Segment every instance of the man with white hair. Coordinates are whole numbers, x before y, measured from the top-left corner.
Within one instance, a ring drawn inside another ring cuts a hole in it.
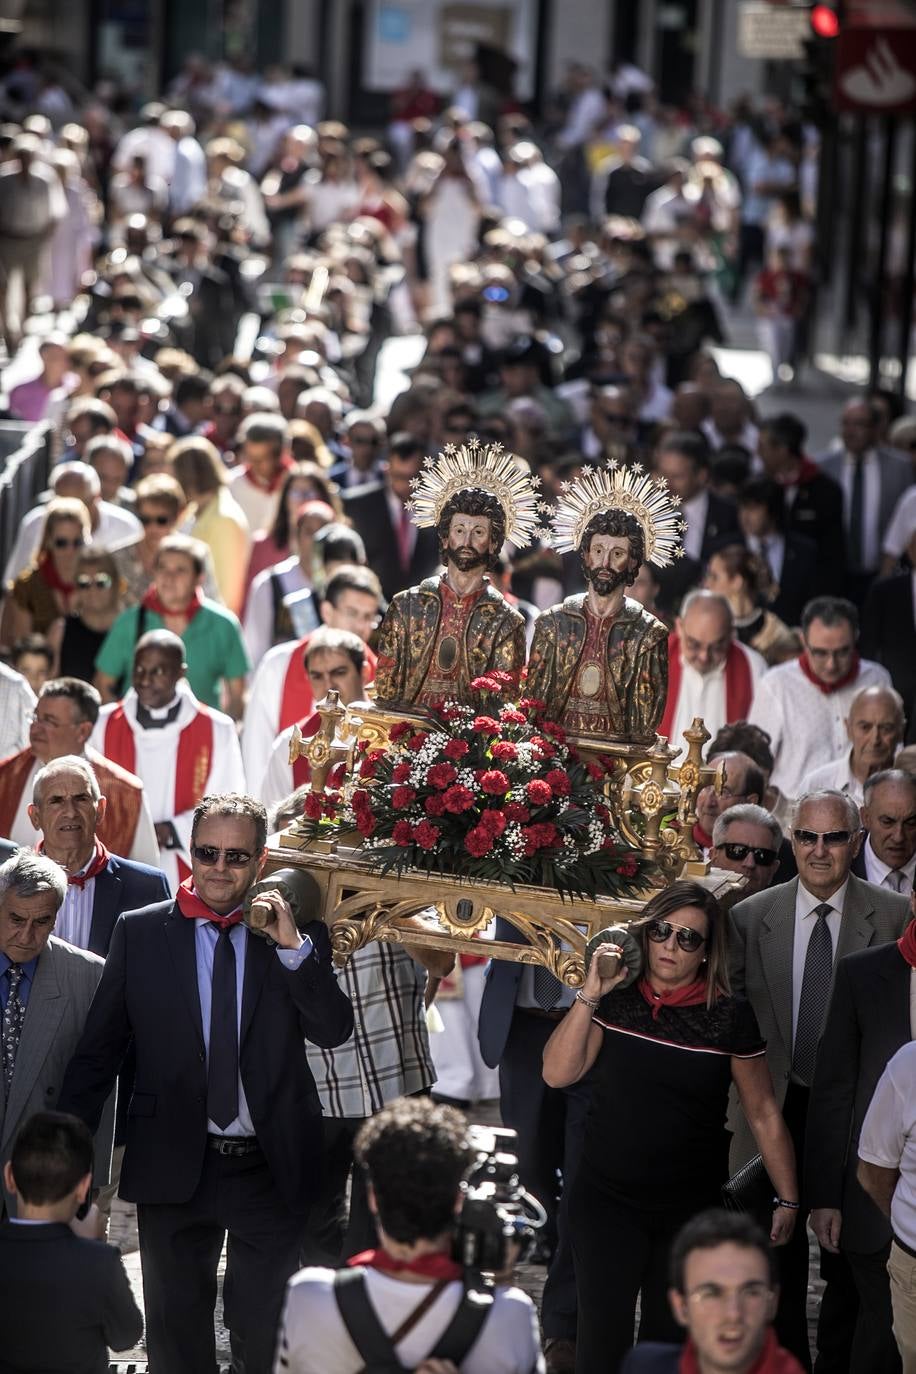
[[[916,776],[897,768],[889,768],[873,774],[865,783],[861,817],[867,837],[853,865],[853,873],[886,890],[908,894],[916,890]]]
[[[98,473],[88,463],[75,461],[62,464],[53,470],[51,481],[51,494],[55,497],[74,497],[82,501],[89,512],[92,541],[106,548],[140,536],[143,528],[133,514],[101,498],[101,483]],[[44,504],[40,503],[27,513],[19,527],[17,537],[4,571],[4,582],[9,583],[30,564],[39,546],[46,513]]]
[[[794,810],[791,839],[799,877],[745,898],[732,909],[730,928],[730,969],[733,991],[749,999],[767,1046],[767,1059],[776,1095],[800,1161],[804,1156],[805,1130],[812,1079],[837,959],[855,951],[899,939],[909,919],[909,902],[902,896],[880,889],[850,873],[863,841],[858,807],[849,796],[838,791],[820,790],[801,795]],[[781,1343],[806,1362],[809,1357],[806,1312],[808,1249],[805,1226],[797,1227],[797,1236],[780,1250],[781,1290],[776,1326]],[[728,1125],[733,1129],[732,1166],[737,1169],[757,1152],[744,1115],[734,1106]],[[802,1195],[801,1210],[805,1215],[807,1200]]]
[[[731,806],[717,817],[713,827],[710,858],[714,867],[737,873],[746,879],[743,896],[749,897],[761,892],[772,884],[780,863],[780,848],[783,842],[782,828],[773,814],[760,805],[746,803]]]
[[[836,789],[848,794],[861,806],[864,799],[863,787],[871,775],[892,767],[895,754],[902,741],[905,723],[904,703],[900,694],[891,687],[873,686],[864,688],[853,698],[845,725],[851,748],[839,758],[813,771],[807,779],[807,789]]]
[[[761,655],[735,640],[732,611],[725,597],[703,590],[695,590],[686,596],[673,633],[669,639],[669,683],[665,709],[658,731],[678,747],[683,746],[683,733],[697,716],[702,718],[712,737],[725,725],[747,717],[757,684],[767,669]]]
[[[0,1010],[2,1017],[0,1039],[0,1164],[7,1163],[18,1127],[35,1112],[55,1109],[65,1070],[82,1034],[89,1006],[104,969],[104,960],[51,935],[68,890],[67,875],[56,862],[29,850],[21,850],[0,867]],[[95,1182],[107,1181],[112,1145],[113,1099],[105,1110],[95,1141]],[[0,1209],[15,1217],[15,1198],[4,1189]]]

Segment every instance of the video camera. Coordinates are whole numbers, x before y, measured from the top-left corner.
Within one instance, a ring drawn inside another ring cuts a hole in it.
[[[459,1215],[453,1250],[453,1257],[467,1269],[499,1274],[524,1258],[537,1233],[546,1223],[546,1213],[538,1200],[522,1188],[518,1175],[518,1160],[515,1148],[517,1133],[510,1129],[471,1125],[468,1129],[469,1140],[476,1157],[464,1182],[465,1198]]]

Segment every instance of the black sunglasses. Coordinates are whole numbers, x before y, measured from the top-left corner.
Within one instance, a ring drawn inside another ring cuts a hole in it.
[[[52,547],[58,550],[84,547],[84,538],[68,539],[64,537],[57,537],[52,540]]]
[[[112,585],[112,578],[108,573],[100,572],[93,575],[85,574],[78,575],[76,579],[76,584],[79,589],[88,589],[92,587],[99,589],[109,589]]]
[[[164,527],[172,523],[171,516],[160,514],[161,515],[140,514],[138,517],[141,523],[144,527],[154,525]]]
[[[817,843],[822,838],[826,847],[839,847],[848,843],[850,839],[850,830],[841,830],[826,832],[817,832],[801,829],[795,829],[793,833],[796,843],[807,848],[813,848]]]
[[[227,866],[235,868],[242,868],[248,866],[255,856],[246,850],[232,848],[224,849],[208,845],[192,845],[191,849],[192,855],[197,861],[205,866],[214,866],[219,862],[220,854],[224,856]]]
[[[759,866],[769,866],[778,858],[778,852],[772,849],[752,846],[737,842],[724,842],[720,847],[729,859],[736,862],[743,862],[749,853],[753,854],[755,864]]]
[[[699,932],[689,927],[677,926],[667,921],[655,919],[649,922],[646,927],[647,937],[655,943],[663,944],[669,939],[672,933],[676,933],[676,941],[679,948],[685,952],[696,952],[706,941],[706,937]]]

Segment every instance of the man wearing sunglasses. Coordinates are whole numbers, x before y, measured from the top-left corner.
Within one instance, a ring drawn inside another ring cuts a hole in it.
[[[772,883],[780,864],[780,848],[783,842],[782,830],[776,818],[764,808],[752,803],[734,804],[719,814],[714,824],[710,856],[713,867],[738,873],[745,878],[744,897],[749,897],[769,887]]]
[[[806,1120],[817,1052],[837,959],[849,953],[897,940],[907,923],[910,908],[905,898],[866,883],[850,872],[863,841],[858,810],[851,798],[838,791],[823,790],[802,795],[794,811],[791,836],[799,877],[745,898],[732,909],[730,964],[734,992],[747,996],[759,1022],[777,1098],[800,1160],[804,1157]],[[782,1280],[776,1325],[781,1341],[808,1368],[809,1361],[806,1309],[808,1253],[803,1225],[780,1257]],[[822,1309],[818,1344],[837,1343],[838,1322],[845,1322],[845,1337],[855,1304],[848,1273],[828,1258],[826,1269],[829,1282]],[[746,1119],[735,1109],[729,1122],[733,1129],[732,1165],[736,1170],[756,1153]],[[836,1284],[843,1283],[843,1297],[838,1309]],[[802,1196],[803,1212],[811,1204]]]
[[[105,970],[79,1045],[65,1075],[59,1103],[95,1129],[131,1039],[137,1059],[120,1188],[121,1197],[137,1203],[150,1367],[173,1374],[200,1374],[215,1367],[213,1315],[218,1261],[227,1232],[229,1240],[223,1307],[236,1365],[248,1374],[269,1374],[285,1283],[297,1267],[301,1231],[318,1183],[322,1114],[305,1050],[305,1040],[331,1049],[352,1034],[352,1010],[333,973],[327,929],[317,918],[299,930],[281,893],[268,889],[260,897],[271,914],[261,940],[242,921],[243,901],[266,864],[266,813],[260,803],[238,794],[208,796],[195,809],[191,834],[191,874],[174,900],[127,914],[117,921]]]

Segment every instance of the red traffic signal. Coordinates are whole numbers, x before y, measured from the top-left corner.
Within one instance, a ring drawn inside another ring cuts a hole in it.
[[[829,39],[834,38],[838,35],[840,27],[839,17],[835,10],[828,4],[815,4],[812,8],[810,15],[810,21],[813,32],[819,37]]]

